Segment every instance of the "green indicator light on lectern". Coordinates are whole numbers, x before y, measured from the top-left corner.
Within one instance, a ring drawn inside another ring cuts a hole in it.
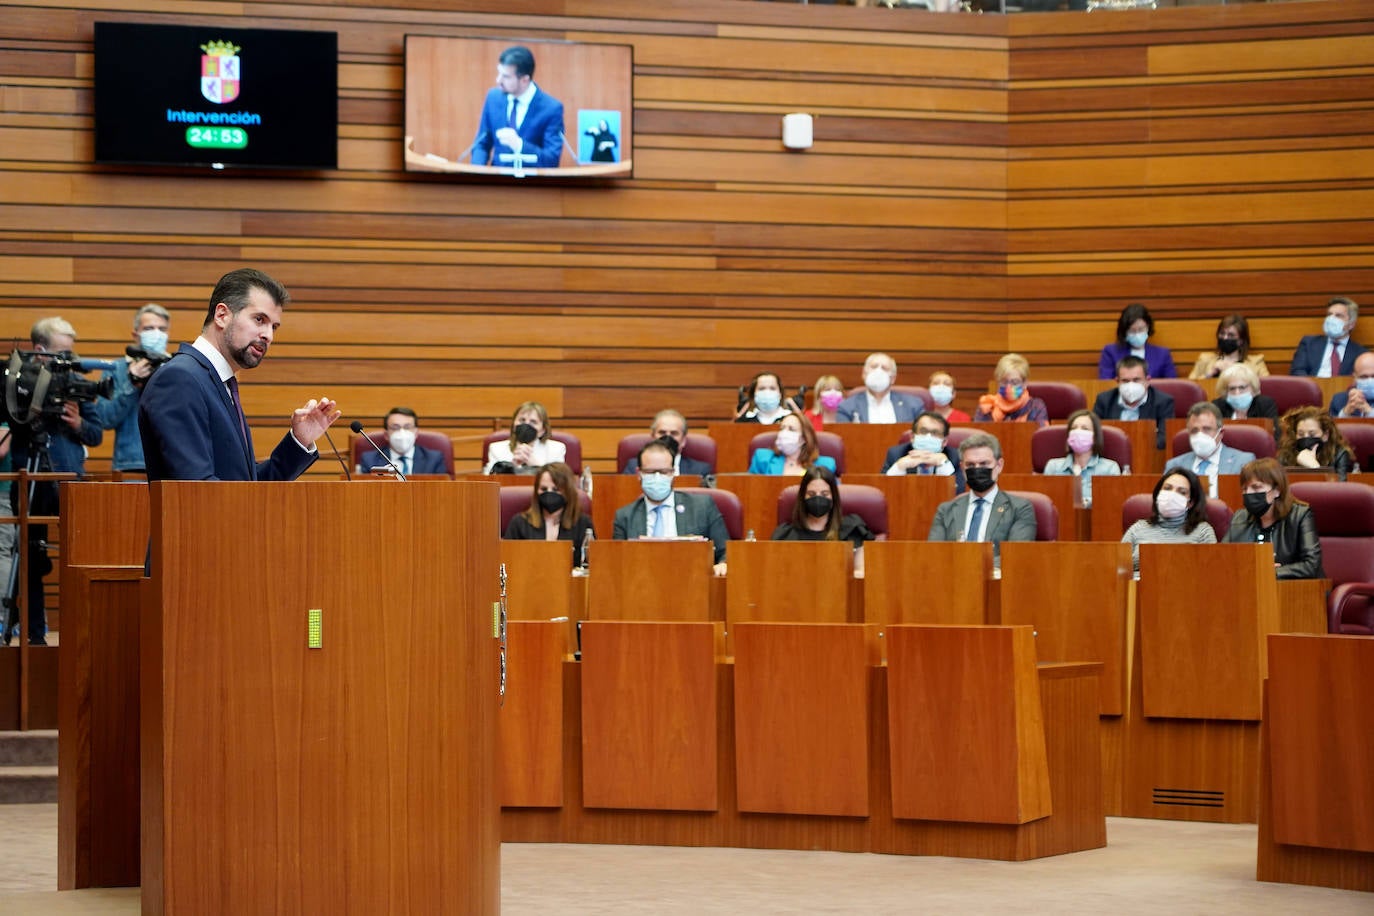
[[[248,143],[248,132],[242,128],[236,127],[191,127],[186,129],[186,141],[190,147],[209,149],[244,149]]]

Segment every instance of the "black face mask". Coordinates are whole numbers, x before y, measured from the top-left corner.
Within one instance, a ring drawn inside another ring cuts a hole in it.
[[[1220,353],[1225,354],[1230,354],[1238,351],[1240,346],[1240,341],[1235,338],[1223,338],[1219,337],[1217,341],[1217,348]]]
[[[538,436],[537,431],[533,425],[526,423],[520,423],[515,426],[513,431],[517,443],[524,444],[528,444],[534,442]]]
[[[1243,493],[1243,500],[1245,508],[1253,519],[1258,520],[1267,512],[1271,504],[1268,493]]]
[[[566,505],[566,499],[559,491],[545,491],[538,494],[538,502],[542,510],[549,513],[553,513],[563,509]]]
[[[991,489],[994,484],[993,469],[986,467],[965,468],[965,475],[969,488],[975,492],[982,493]]]
[[[1304,451],[1319,446],[1322,441],[1320,437],[1310,436],[1306,436],[1297,439],[1295,443],[1297,450]]]
[[[833,500],[829,497],[820,495],[808,497],[804,500],[804,507],[808,514],[813,517],[825,517],[829,515],[833,507]]]

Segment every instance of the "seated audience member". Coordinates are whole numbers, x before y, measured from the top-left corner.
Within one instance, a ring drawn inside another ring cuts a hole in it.
[[[1171,395],[1151,387],[1151,379],[1144,359],[1128,355],[1119,361],[1116,368],[1117,387],[1098,393],[1093,406],[1093,413],[1101,419],[1129,421],[1154,420],[1157,426],[1157,448],[1164,448],[1166,421],[1174,418],[1175,402]]]
[[[1216,333],[1217,346],[1215,350],[1200,353],[1188,378],[1196,380],[1214,378],[1232,366],[1240,364],[1247,365],[1259,378],[1270,375],[1263,355],[1250,352],[1250,334],[1247,320],[1239,314],[1231,314],[1220,320]]]
[[[1068,417],[1067,452],[1065,457],[1051,459],[1044,468],[1045,475],[1071,475],[1079,477],[1083,505],[1092,505],[1092,476],[1121,476],[1122,470],[1115,460],[1103,457],[1103,434],[1099,418],[1089,410],[1077,410]]]
[[[1208,496],[1216,496],[1216,477],[1220,474],[1228,475],[1240,473],[1242,467],[1256,457],[1253,453],[1231,448],[1222,443],[1223,423],[1220,410],[1212,402],[1199,402],[1189,409],[1186,426],[1189,437],[1190,451],[1170,459],[1165,465],[1165,471],[1184,468],[1207,480]]]
[[[509,440],[495,442],[490,445],[485,473],[533,473],[535,469],[552,462],[566,460],[566,447],[562,442],[549,438],[552,432],[545,407],[538,402],[530,401],[520,405],[513,415]]]
[[[1368,351],[1356,357],[1353,367],[1353,385],[1346,391],[1333,395],[1329,410],[1331,416],[1347,418],[1374,417],[1374,351]]]
[[[862,371],[864,390],[849,397],[840,404],[837,410],[837,422],[892,423],[910,423],[926,408],[921,398],[889,390],[897,377],[897,365],[892,357],[884,353],[872,353],[866,358]]]
[[[670,441],[674,450],[674,467],[676,474],[684,476],[704,476],[713,473],[711,466],[706,462],[681,454],[687,442],[688,425],[684,416],[678,410],[666,409],[658,412],[653,418],[649,432],[653,439]],[[638,457],[632,457],[626,463],[622,473],[629,474],[636,473],[638,468]]]
[[[1115,342],[1104,347],[1099,356],[1098,379],[1111,379],[1118,362],[1125,357],[1134,355],[1145,360],[1148,374],[1156,378],[1177,378],[1177,373],[1170,350],[1147,342],[1148,338],[1154,335],[1155,327],[1149,311],[1143,304],[1133,303],[1124,308],[1118,320]]]
[[[714,570],[717,575],[724,575],[727,534],[724,520],[711,497],[703,494],[678,493],[674,491],[673,451],[656,439],[640,449],[637,464],[643,495],[617,511],[614,518],[613,539],[623,540],[647,537],[663,538],[697,536],[708,539],[714,544]]]
[[[412,474],[447,474],[448,470],[440,453],[417,445],[418,419],[416,412],[411,408],[398,406],[391,409],[384,419],[384,427],[387,433],[388,445],[385,456],[369,447],[361,455],[359,470],[366,474],[375,470],[389,470],[387,459],[405,476]]]
[[[1292,498],[1285,472],[1275,459],[1265,458],[1247,463],[1240,475],[1244,507],[1234,515],[1224,540],[1228,543],[1268,543],[1272,546],[1277,579],[1324,579],[1320,542],[1314,516],[1309,506]]]
[[[780,418],[773,449],[764,448],[756,449],[747,472],[754,474],[794,476],[803,474],[814,466],[824,467],[834,472],[836,467],[833,458],[820,455],[815,430],[803,417],[794,413]]]
[[[1216,383],[1217,396],[1212,402],[1222,414],[1224,419],[1246,419],[1250,418],[1269,419],[1277,422],[1278,416],[1277,403],[1271,398],[1259,393],[1259,380],[1251,368],[1243,364],[1237,364],[1223,371]]]
[[[1131,544],[1134,570],[1139,571],[1139,545],[1146,543],[1176,543],[1213,544],[1217,542],[1215,531],[1206,520],[1206,493],[1200,479],[1185,467],[1163,472],[1153,490],[1153,508],[1149,518],[1136,521],[1125,533],[1121,542]]]
[[[733,422],[746,423],[773,424],[782,417],[793,412],[794,405],[783,397],[783,387],[779,377],[775,373],[761,372],[752,379],[747,390],[747,398]]]
[[[830,469],[819,466],[810,469],[804,474],[798,489],[798,497],[794,505],[791,521],[779,525],[770,538],[775,541],[809,540],[814,541],[848,541],[856,548],[875,537],[859,515],[842,513],[840,490],[835,476]]]
[[[1034,541],[1037,533],[1034,508],[1028,500],[1001,491],[996,483],[1004,464],[999,439],[981,432],[969,436],[958,446],[968,491],[937,507],[928,538],[932,541],[967,541],[971,542]]]
[[[553,462],[542,467],[535,480],[530,506],[512,518],[503,535],[503,539],[520,540],[572,541],[574,564],[583,565],[583,551],[593,530],[591,518],[583,513],[576,479],[569,466],[561,462]]]
[[[1332,417],[1313,405],[1290,409],[1281,419],[1281,437],[1278,449],[1278,460],[1284,467],[1308,470],[1330,469],[1343,481],[1355,468],[1354,454]]]
[[[822,375],[816,381],[813,394],[813,408],[803,412],[818,432],[828,423],[833,424],[838,422],[837,409],[845,397],[843,384],[836,375]]]
[[[1351,298],[1337,297],[1328,301],[1322,334],[1302,337],[1292,357],[1289,374],[1294,376],[1335,377],[1352,374],[1356,358],[1367,350],[1351,338],[1358,316],[1358,306]]]
[[[970,414],[951,406],[956,394],[954,378],[948,372],[936,371],[930,376],[928,388],[933,404],[929,409],[943,417],[950,424],[971,422]]]
[[[1015,353],[1009,353],[1000,358],[995,369],[996,393],[980,396],[978,407],[973,417],[973,422],[1032,422],[1042,427],[1048,424],[1048,412],[1043,400],[1030,396],[1026,383],[1029,377],[1029,364],[1025,358]]]
[[[922,413],[913,424],[913,434],[910,442],[897,444],[888,449],[881,472],[890,476],[900,476],[908,474],[921,474],[939,476],[955,476],[957,494],[964,491],[965,483],[958,453],[947,444],[950,424],[934,410]]]

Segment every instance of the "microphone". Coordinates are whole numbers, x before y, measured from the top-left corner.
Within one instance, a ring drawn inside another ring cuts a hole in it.
[[[399,480],[405,481],[406,477],[387,455],[385,450],[381,449],[374,440],[364,432],[363,426],[360,421],[355,420],[350,425],[351,431],[363,437],[382,457],[387,464],[395,473]]]
[[[487,132],[484,128],[473,142],[460,156],[457,162],[461,163],[464,159],[469,157],[477,147],[480,144],[486,139]]]
[[[340,463],[344,471],[347,480],[351,482],[352,478],[351,474],[351,470],[334,443],[327,427],[325,433],[326,438],[336,458]]]

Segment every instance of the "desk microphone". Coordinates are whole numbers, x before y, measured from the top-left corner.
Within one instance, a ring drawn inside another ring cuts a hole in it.
[[[342,466],[346,479],[351,482],[352,479],[351,470],[334,443],[327,427],[325,431],[325,436],[336,458]]]
[[[387,464],[395,473],[399,480],[405,481],[406,477],[397,466],[393,463],[384,450],[380,448],[377,444],[369,435],[365,433],[362,423],[356,420],[350,424],[351,431],[363,437],[382,457]]]
[[[477,147],[480,144],[486,139],[487,133],[484,129],[474,141],[460,156],[456,162],[461,163],[464,159],[469,157]],[[481,163],[485,165],[487,163]],[[473,164],[478,164],[474,162]]]

